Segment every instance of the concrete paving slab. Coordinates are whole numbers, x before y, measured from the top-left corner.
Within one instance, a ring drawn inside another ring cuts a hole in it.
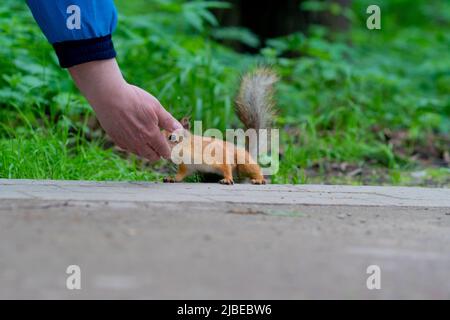
[[[237,185],[231,187],[212,184],[177,184],[59,181],[0,180],[0,298],[77,299],[119,298],[156,299],[292,299],[315,298],[373,299],[450,298],[450,194],[448,189],[402,188],[389,187]],[[81,267],[82,290],[68,290],[66,286],[68,265],[77,265]],[[365,284],[369,275],[366,271],[369,265],[378,265],[381,271],[381,290],[369,290]]]
[[[213,202],[277,204],[344,205],[373,206],[405,206],[428,207],[450,207],[450,189],[402,187],[342,186],[318,185],[274,185],[256,186],[245,184],[230,186],[224,186],[217,184],[179,184],[108,182],[48,181],[13,180],[0,180],[0,199],[16,199],[25,197],[44,200],[73,200],[152,202]]]

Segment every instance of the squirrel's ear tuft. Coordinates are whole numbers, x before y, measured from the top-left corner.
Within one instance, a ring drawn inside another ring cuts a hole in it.
[[[190,118],[188,117],[183,117],[180,121],[180,122],[184,129],[189,130],[190,130],[191,126],[190,125]]]

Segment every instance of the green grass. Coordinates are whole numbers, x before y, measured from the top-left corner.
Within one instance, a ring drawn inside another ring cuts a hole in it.
[[[123,160],[111,151],[106,151],[97,145],[87,143],[83,141],[75,147],[69,147],[64,135],[60,135],[48,133],[38,134],[34,137],[29,139],[14,139],[1,141],[0,146],[3,151],[0,157],[2,164],[0,168],[0,174],[2,178],[56,179],[83,180],[153,180],[159,176],[139,165],[137,161]]]
[[[233,113],[233,101],[240,74],[261,63],[271,64],[283,78],[277,88],[278,113],[275,125],[281,129],[281,167],[279,173],[271,178],[273,183],[343,183],[352,184],[449,185],[450,175],[445,158],[449,151],[450,137],[450,5],[440,1],[417,1],[413,7],[405,0],[379,1],[383,14],[383,31],[365,30],[365,9],[370,1],[362,0],[354,1],[352,12],[353,27],[351,33],[345,37],[331,33],[322,27],[313,27],[308,36],[299,33],[271,40],[259,55],[252,56],[238,53],[220,44],[214,37],[218,35],[251,44],[251,35],[245,30],[235,30],[231,33],[217,25],[205,7],[217,5],[216,1],[187,3],[180,0],[160,1],[116,0],[120,14],[119,26],[114,36],[119,62],[127,79],[151,92],[177,117],[188,115],[204,122],[203,127],[228,128],[241,126]],[[92,112],[86,101],[80,96],[66,72],[57,66],[55,55],[36,25],[23,2],[4,0],[0,7],[0,178],[78,179],[97,180],[157,180],[170,167],[163,163],[150,167],[133,157],[124,157],[112,149],[104,147],[104,137],[87,125]],[[349,176],[346,170],[338,171],[330,169],[335,164],[347,164],[351,168],[362,168],[362,175]],[[411,173],[424,170],[426,174],[420,181],[412,177]]]
[[[110,149],[104,149],[100,140],[89,142],[82,136],[71,134],[69,126],[60,124],[55,128],[49,129],[49,125],[31,129],[18,134],[13,134],[8,138],[0,139],[0,177],[7,178],[52,179],[79,180],[144,180],[151,181],[159,178],[159,174],[151,170],[146,169],[142,162],[133,157],[124,159]]]

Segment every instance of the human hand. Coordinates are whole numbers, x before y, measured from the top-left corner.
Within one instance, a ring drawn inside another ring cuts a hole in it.
[[[159,160],[162,157],[168,159],[170,156],[170,151],[168,143],[159,129],[164,129],[171,132],[182,127],[178,121],[168,112],[164,108],[156,98],[142,89],[132,85],[128,85],[119,99],[109,104],[108,108],[99,108],[96,112],[98,120],[104,129],[115,143],[121,148],[148,159],[152,162]]]
[[[125,83],[116,62],[112,59],[92,62],[73,67],[69,70],[77,85],[95,110],[97,117],[102,127],[115,143],[121,148],[148,159],[152,162],[156,161],[163,157],[170,158],[170,150],[167,141],[159,129],[164,129],[171,132],[182,128],[181,124],[168,112],[164,108],[156,98],[139,87]]]

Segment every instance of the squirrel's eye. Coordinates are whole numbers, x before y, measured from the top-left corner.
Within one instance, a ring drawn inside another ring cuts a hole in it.
[[[177,140],[177,136],[175,134],[171,134],[169,137],[169,141],[174,142],[178,141]]]

